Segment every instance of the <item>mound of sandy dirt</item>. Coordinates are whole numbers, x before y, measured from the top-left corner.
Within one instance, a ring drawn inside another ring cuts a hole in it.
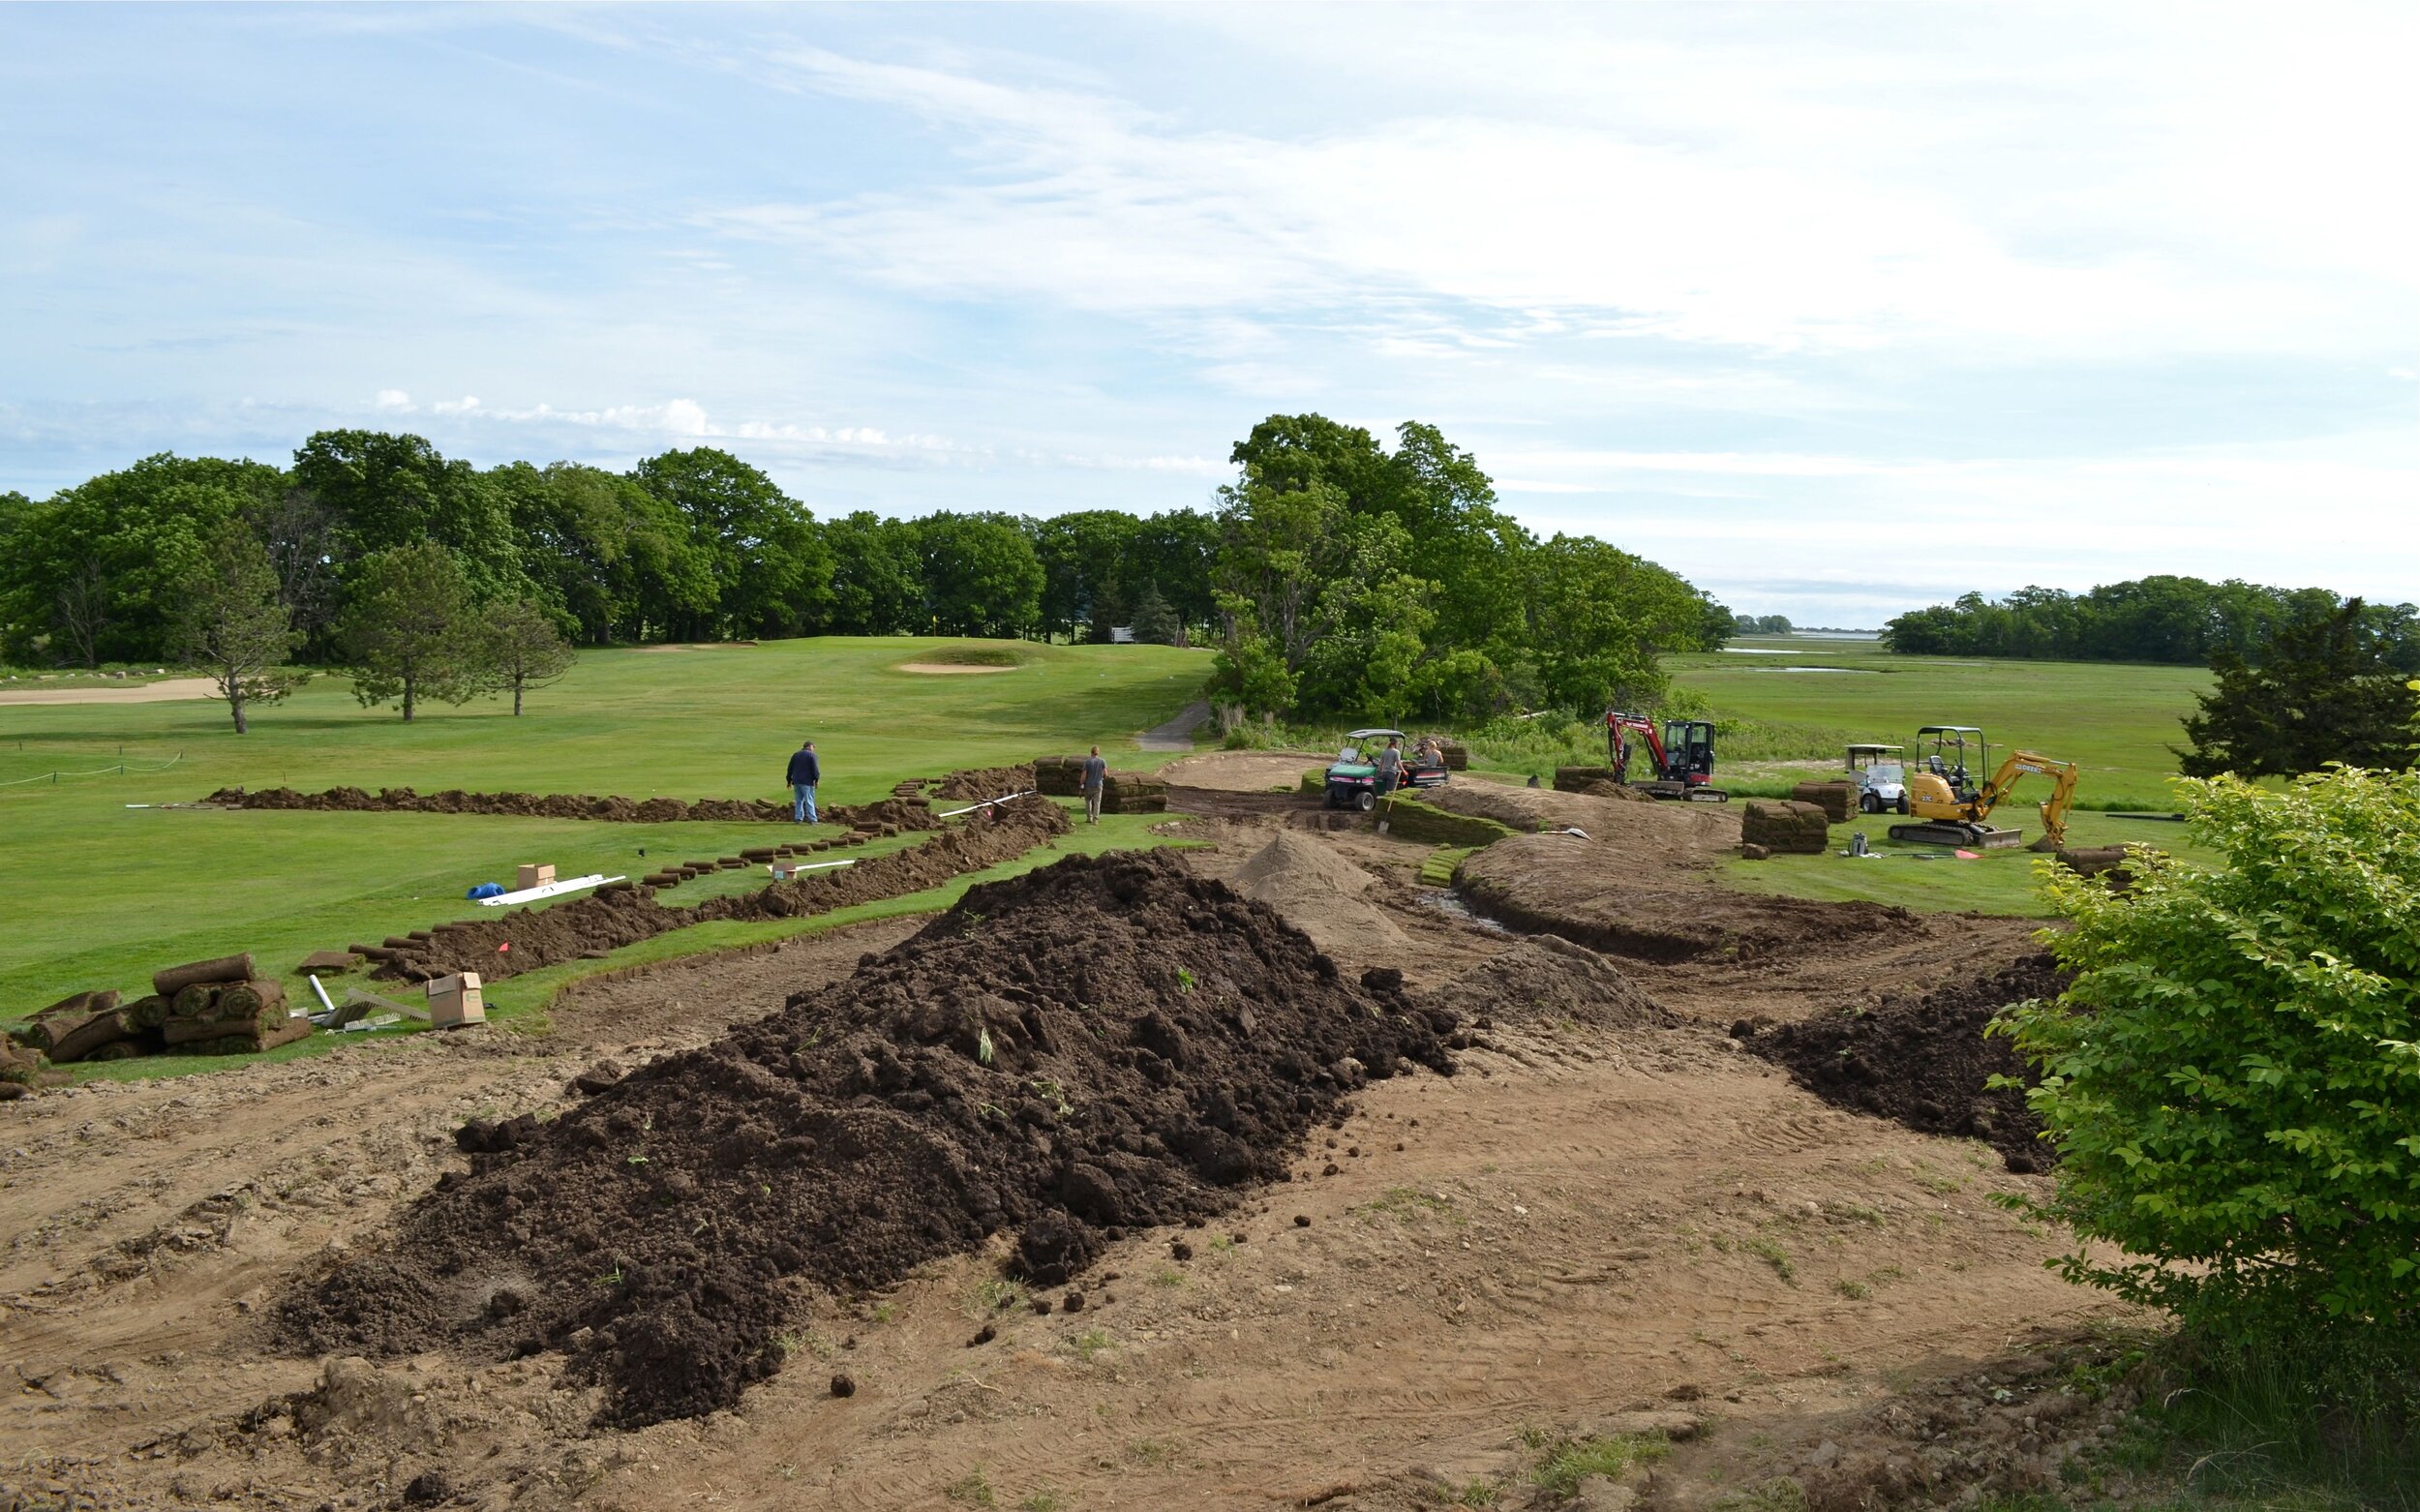
[[[712,898],[689,907],[666,907],[645,890],[625,889],[439,926],[426,940],[400,944],[374,975],[418,983],[459,971],[475,971],[492,981],[614,949],[701,922],[804,917],[923,890],[1013,858],[1071,828],[1064,810],[1044,799],[1030,798],[982,810],[922,844],[763,888],[755,892]]]
[[[1663,1008],[1600,953],[1548,934],[1527,938],[1424,994],[1422,1001],[1466,1019],[1487,1016],[1505,1024],[1564,1020],[1588,1026],[1616,1029],[1671,1028],[1684,1020]]]
[[[1362,899],[1376,878],[1309,834],[1282,830],[1233,875],[1232,885],[1246,895],[1271,907],[1327,951],[1365,956],[1371,950],[1409,946],[1406,936],[1383,910]]]
[[[471,1122],[458,1139],[475,1159],[410,1208],[387,1241],[291,1285],[276,1305],[276,1336],[292,1352],[398,1354],[443,1345],[492,1358],[561,1348],[576,1376],[605,1385],[607,1421],[633,1426],[728,1406],[781,1364],[778,1333],[806,1289],[886,1285],[924,1262],[1017,1228],[1020,1268],[1039,1284],[1065,1281],[1124,1228],[1222,1212],[1247,1184],[1282,1178],[1313,1122],[1334,1116],[1362,1081],[1424,1065],[1447,1074],[1451,1016],[1380,984],[1356,991],[1310,941],[1264,907],[1156,852],[1077,859],[970,892],[956,908],[855,974],[706,1047],[654,1062],[553,1121]]]
[[[1886,998],[1871,1011],[1828,1015],[1757,1031],[1747,1042],[1752,1052],[1787,1067],[1797,1082],[1834,1104],[1894,1120],[1921,1132],[1984,1138],[2000,1151],[2009,1169],[2023,1174],[2047,1168],[2056,1156],[2039,1137],[2042,1126],[2019,1091],[1985,1086],[1995,1074],[2019,1077],[2029,1085],[2038,1078],[2004,1038],[1985,1038],[1983,1028],[2008,1005],[2063,991],[2067,981],[2051,954],[2038,952],[1999,971],[1941,988],[1920,998]]]

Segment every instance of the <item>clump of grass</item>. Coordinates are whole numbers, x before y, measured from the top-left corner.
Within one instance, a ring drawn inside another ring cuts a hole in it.
[[[950,1500],[963,1504],[987,1507],[996,1505],[996,1495],[982,1467],[978,1466],[965,1476],[945,1486],[942,1492]]]
[[[1795,1268],[1787,1250],[1769,1237],[1759,1235],[1743,1240],[1740,1247],[1747,1253],[1765,1260],[1786,1284],[1795,1284]]]
[[[1567,1498],[1577,1494],[1581,1481],[1588,1476],[1621,1477],[1632,1466],[1661,1458],[1669,1449],[1662,1439],[1639,1436],[1592,1436],[1556,1439],[1549,1444],[1530,1479],[1549,1497]]]
[[[1106,1331],[1095,1328],[1068,1342],[1068,1347],[1081,1362],[1090,1363],[1096,1355],[1110,1346],[1111,1341]]]
[[[1408,1218],[1423,1212],[1452,1212],[1452,1201],[1438,1194],[1424,1193],[1407,1186],[1391,1187],[1379,1196],[1348,1210],[1367,1220],[1381,1216]]]

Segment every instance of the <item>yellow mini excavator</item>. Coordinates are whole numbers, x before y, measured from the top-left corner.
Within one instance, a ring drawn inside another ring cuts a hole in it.
[[[2056,786],[2039,810],[2043,832],[2033,848],[2046,851],[2057,850],[2064,844],[2064,825],[2073,799],[2079,769],[2073,764],[2020,750],[2010,755],[1983,786],[1963,800],[1950,780],[1932,771],[1912,767],[1905,785],[1911,816],[1922,822],[1891,826],[1888,835],[1894,841],[1983,848],[2014,848],[2021,840],[2020,831],[1990,826],[1986,819],[2025,773],[2051,776]]]

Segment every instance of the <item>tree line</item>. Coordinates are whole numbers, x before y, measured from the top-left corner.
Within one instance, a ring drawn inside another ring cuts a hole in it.
[[[1902,653],[2012,658],[2204,664],[2224,653],[2257,664],[2280,632],[2292,625],[2313,625],[2339,612],[2347,601],[2325,589],[2284,590],[2231,580],[2216,584],[2189,576],[2161,575],[2096,587],[2081,594],[2033,586],[1995,600],[1971,591],[1953,602],[1906,613],[1889,620],[1881,638],[1888,649]],[[2393,666],[2406,673],[2420,672],[2420,608],[2407,604],[2359,606],[2357,632],[2376,644]]]
[[[1588,536],[1538,539],[1502,513],[1477,462],[1427,425],[1404,425],[1391,451],[1368,432],[1314,415],[1271,416],[1233,449],[1240,476],[1203,510],[1081,511],[1042,519],[952,510],[905,520],[862,511],[821,520],[754,466],[717,448],[672,449],[621,472],[571,462],[477,468],[412,435],[336,429],[309,437],[287,466],[160,454],[37,500],[0,494],[0,656],[72,666],[170,660],[234,669],[231,704],[276,696],[294,675],[268,670],[291,660],[348,669],[365,701],[402,705],[538,685],[559,659],[548,646],[903,633],[1107,641],[1123,625],[1143,641],[1218,646],[1213,693],[1239,716],[1466,717],[1554,705],[1590,711],[1617,697],[1649,700],[1663,687],[1657,655],[1721,644],[1732,616],[1666,569]]]

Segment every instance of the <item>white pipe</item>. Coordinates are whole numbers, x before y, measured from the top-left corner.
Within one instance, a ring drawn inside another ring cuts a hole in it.
[[[538,887],[475,900],[482,906],[498,907],[540,899],[601,885],[607,882],[624,880],[620,877],[608,877],[602,874],[591,874],[587,876],[547,884]]]
[[[1032,795],[1039,790],[1026,790],[1000,798],[982,801],[958,809],[941,812],[935,817],[944,819],[954,817],[984,807],[1014,801],[1020,798]]]

